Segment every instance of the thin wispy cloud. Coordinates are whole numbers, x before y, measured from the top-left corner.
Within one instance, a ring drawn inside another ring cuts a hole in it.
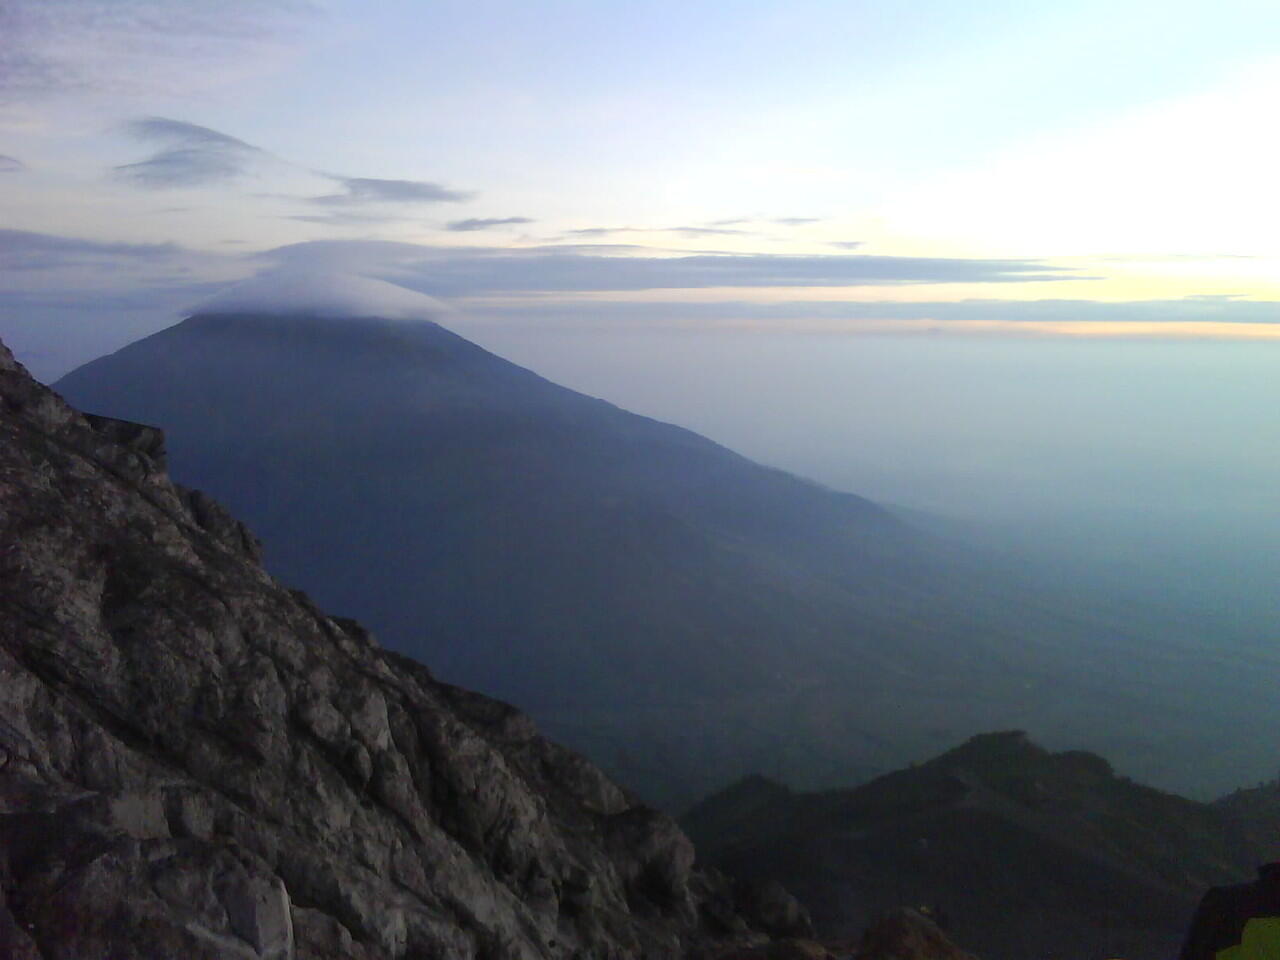
[[[142,161],[113,167],[115,177],[138,187],[154,189],[197,186],[233,181],[246,172],[254,161],[269,156],[264,150],[237,138],[197,124],[161,117],[145,117],[128,122],[124,127],[126,134],[140,141],[160,143],[164,147]]]
[[[321,15],[321,5],[303,0],[182,0],[2,0],[0,8],[0,101],[14,102],[69,93],[102,92],[129,95],[178,92],[202,88],[253,69],[271,69]]]
[[[369,213],[347,210],[336,210],[321,214],[300,214],[284,216],[280,219],[331,226],[365,226],[405,221],[407,218],[386,214]]]
[[[849,250],[857,249],[862,247],[865,245],[865,241],[830,241],[829,245],[839,248]]]
[[[757,223],[765,223],[786,226],[800,226],[814,223],[823,222],[824,218],[810,217],[774,217],[768,218],[756,216],[739,217],[710,221],[704,226],[713,227],[729,227]]]
[[[533,219],[524,217],[507,217],[505,218],[471,218],[448,222],[446,226],[447,230],[455,232],[467,232],[480,231],[498,227],[528,224],[535,222]]]
[[[497,293],[536,293],[711,288],[883,286],[964,283],[1019,283],[1083,279],[1079,273],[1033,260],[930,258],[847,255],[797,256],[762,254],[701,254],[670,256],[630,247],[631,255],[623,255],[612,245],[603,248],[546,246],[517,249],[498,247],[453,247],[387,242],[371,243],[319,241],[285,246],[260,254],[261,259],[300,266],[351,263],[418,290],[440,296],[474,296]]]
[[[1103,262],[1135,263],[1192,262],[1212,260],[1249,260],[1260,259],[1256,256],[1230,253],[1205,253],[1201,254],[1187,253],[1158,253],[1156,254],[1144,254],[1109,255],[1090,258]]]
[[[1140,328],[1148,335],[1215,328],[1218,335],[1231,336],[1228,327],[1274,329],[1280,326],[1280,303],[1221,297],[1108,302],[1074,299],[1014,300],[989,299],[913,302],[887,300],[865,301],[806,300],[802,293],[793,301],[758,302],[744,299],[697,303],[673,298],[660,301],[547,299],[508,299],[476,308],[486,319],[526,323],[541,322],[597,327],[603,318],[620,326],[657,328],[675,326],[749,330],[855,332],[873,321],[883,329],[977,331],[988,329],[1042,331],[1070,328],[1077,334],[1087,334],[1091,326],[1103,337],[1117,327],[1125,331]]]
[[[106,242],[21,230],[0,229],[0,268],[7,270],[36,270],[84,264],[92,261],[123,258],[136,261],[168,259],[180,252],[180,248],[171,243],[145,244]]]
[[[686,236],[745,235],[750,232],[744,230],[721,227],[680,226],[667,228],[662,232],[671,232]]]
[[[621,233],[650,232],[642,228],[626,227],[595,227],[591,228],[581,228],[565,231],[565,235],[578,236],[606,236]]]
[[[111,168],[115,178],[143,189],[183,188],[232,183],[267,163],[299,173],[307,169],[277,157],[257,146],[222,131],[183,120],[153,116],[131,120],[122,127],[125,134],[140,142],[160,144],[161,148],[143,160]],[[281,218],[334,226],[346,226],[393,222],[406,219],[385,209],[390,205],[463,202],[474,196],[470,192],[455,190],[430,181],[346,176],[342,174],[322,173],[323,177],[339,185],[341,192],[308,197],[277,193],[254,194],[260,199],[283,200],[330,208],[324,214],[309,213]]]
[[[342,192],[310,198],[311,203],[331,206],[354,205],[374,203],[453,203],[467,201],[475,195],[471,192],[455,190],[434,182],[402,179],[386,179],[327,175],[342,187]]]
[[[622,233],[672,233],[687,236],[748,235],[749,231],[720,227],[698,226],[684,226],[641,228],[625,226],[623,227],[600,227],[573,229],[565,232],[565,236],[606,236]]]
[[[23,171],[27,169],[26,165],[16,158],[11,156],[0,154],[0,173],[13,173]]]

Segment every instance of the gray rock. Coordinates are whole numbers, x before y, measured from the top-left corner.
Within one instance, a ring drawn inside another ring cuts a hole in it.
[[[163,468],[164,437],[154,428],[80,414],[33,380],[0,345],[0,955],[36,960],[120,960],[146,957],[383,960],[387,958],[666,958],[758,939],[722,877],[694,867],[692,845],[667,817],[642,807],[582,758],[540,737],[528,719],[507,705],[440,683],[421,665],[383,651],[359,625],[326,615],[263,572],[254,536],[207,496],[172,485]]]

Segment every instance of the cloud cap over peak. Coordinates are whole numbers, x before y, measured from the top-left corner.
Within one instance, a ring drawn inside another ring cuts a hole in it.
[[[376,318],[394,320],[433,320],[449,312],[447,305],[432,297],[386,281],[356,274],[324,269],[285,268],[266,271],[235,285],[194,307],[191,314],[234,313],[256,313],[334,318]]]

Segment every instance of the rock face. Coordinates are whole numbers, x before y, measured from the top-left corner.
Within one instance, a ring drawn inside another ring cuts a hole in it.
[[[540,737],[526,717],[505,704],[438,682],[423,666],[381,649],[357,623],[326,615],[263,572],[256,539],[211,499],[171,483],[164,469],[164,436],[150,427],[80,414],[27,375],[0,344],[0,956],[46,960],[173,958],[628,958],[694,955],[710,944],[755,937],[724,878],[695,868],[693,846],[669,818],[641,806],[581,757]],[[788,916],[774,891],[769,920]]]
[[[808,904],[820,935],[856,936],[878,916],[910,904],[930,911],[957,942],[986,960],[1016,960],[1045,955],[1070,960],[1122,957],[1132,960],[1163,960],[1176,955],[1198,901],[1208,887],[1246,880],[1271,849],[1217,808],[1146,787],[1116,775],[1103,757],[1078,751],[1052,753],[1014,731],[979,736],[935,759],[850,790],[800,794],[760,778],[751,778],[701,803],[682,822],[706,858],[741,877],[781,882]]]

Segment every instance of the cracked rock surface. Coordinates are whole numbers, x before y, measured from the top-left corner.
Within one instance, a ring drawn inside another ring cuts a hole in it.
[[[31,378],[0,344],[0,955],[28,960],[123,960],[127,958],[511,958],[648,958],[693,956],[760,939],[749,901],[718,874],[696,868],[692,844],[668,817],[643,807],[581,757],[539,736],[528,719],[506,704],[436,681],[424,666],[381,649],[358,624],[325,614],[263,572],[255,537],[209,497],[174,485],[164,470],[163,435],[151,427],[81,414]],[[808,918],[797,909],[789,921],[802,933]]]

